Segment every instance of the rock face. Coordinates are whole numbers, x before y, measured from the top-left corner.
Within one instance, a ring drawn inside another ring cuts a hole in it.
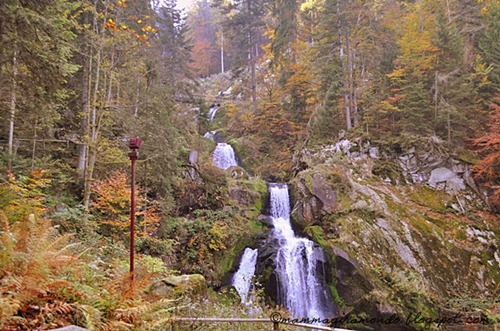
[[[296,195],[296,203],[292,212],[292,218],[296,221],[298,217],[299,222],[309,223],[314,219],[319,218],[321,213],[332,212],[336,209],[337,201],[336,194],[328,182],[320,171],[314,172],[304,172],[295,179],[296,189],[293,193]]]
[[[333,294],[343,311],[357,316],[388,317],[395,314],[403,318],[417,312],[426,317],[439,317],[439,309],[463,310],[470,298],[459,289],[465,289],[477,300],[492,301],[500,280],[500,235],[497,216],[483,210],[485,205],[479,197],[469,175],[469,165],[430,153],[424,158],[428,164],[423,164],[420,155],[426,154],[416,149],[398,159],[404,164],[400,169],[407,181],[397,185],[381,176],[373,174],[377,164],[392,162],[386,169],[397,172],[398,165],[393,162],[368,156],[370,149],[364,148],[368,154],[346,155],[345,143],[336,148],[327,147],[317,151],[307,150],[295,161],[298,166],[296,175],[291,182],[292,198],[294,206],[292,214],[295,226],[322,246],[330,256]],[[414,325],[387,326],[373,325],[376,330],[405,330],[419,328]],[[455,302],[445,306],[443,302]]]

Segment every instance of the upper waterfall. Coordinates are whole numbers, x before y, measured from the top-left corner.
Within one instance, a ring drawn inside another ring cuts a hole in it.
[[[238,166],[233,148],[229,144],[225,143],[218,143],[213,153],[213,164],[218,167],[224,170],[232,166]]]
[[[218,108],[214,105],[212,106],[211,106],[208,112],[207,116],[209,121],[213,121],[218,110]]]

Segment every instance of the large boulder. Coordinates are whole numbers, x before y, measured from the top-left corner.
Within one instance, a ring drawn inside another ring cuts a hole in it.
[[[314,169],[314,170],[302,172],[294,181],[292,187],[292,194],[295,204],[291,214],[294,221],[299,223],[303,227],[307,226],[315,219],[320,218],[320,215],[333,212],[337,207],[337,196],[329,181],[325,178],[328,174],[327,169]]]
[[[205,295],[207,288],[207,283],[203,275],[197,274],[191,274],[187,275],[182,275],[174,276],[176,275],[169,276],[158,281],[153,284],[150,289],[151,293],[164,297],[186,295]]]
[[[456,173],[447,168],[443,167],[439,167],[432,170],[428,182],[429,185],[434,188],[439,188],[440,185],[445,187],[448,193],[455,194],[462,190],[465,190],[466,187],[463,179],[459,177]]]

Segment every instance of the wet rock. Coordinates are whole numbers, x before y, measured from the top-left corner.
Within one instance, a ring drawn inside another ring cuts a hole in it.
[[[273,225],[272,221],[270,217],[266,215],[261,214],[255,219],[260,222],[268,226],[272,227]]]

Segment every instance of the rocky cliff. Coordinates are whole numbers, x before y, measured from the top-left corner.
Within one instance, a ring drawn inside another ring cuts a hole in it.
[[[292,214],[294,226],[322,246],[330,254],[332,294],[343,313],[358,316],[414,316],[419,313],[430,318],[446,316],[456,311],[482,314],[493,320],[498,312],[498,289],[500,281],[499,226],[498,216],[490,212],[484,198],[470,175],[470,165],[461,159],[442,152],[437,142],[430,141],[393,156],[385,155],[373,146],[343,140],[336,144],[313,150],[303,150],[295,161],[296,174],[291,182],[294,206]],[[423,321],[416,320],[412,327],[425,326]],[[393,325],[385,328],[395,330]]]

